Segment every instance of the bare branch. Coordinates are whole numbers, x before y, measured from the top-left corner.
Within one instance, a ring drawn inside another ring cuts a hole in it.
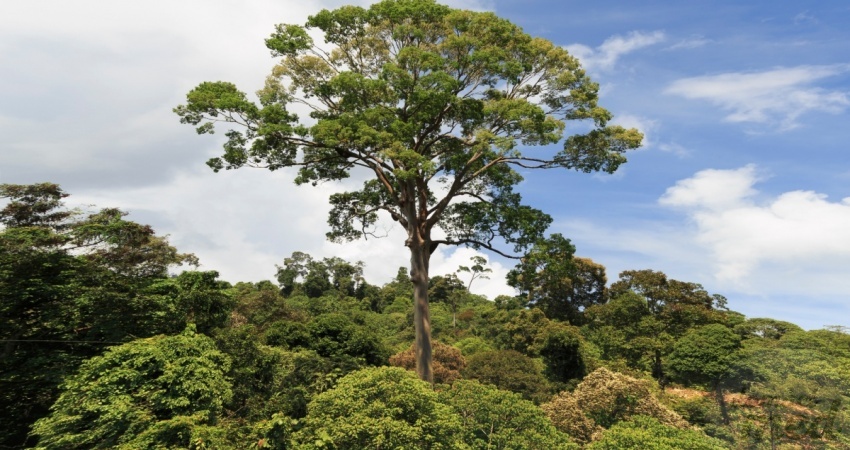
[[[524,255],[514,255],[506,253],[498,249],[487,243],[471,239],[461,239],[459,240],[436,240],[432,241],[432,244],[439,245],[441,244],[446,245],[472,245],[484,248],[495,253],[507,258],[514,259],[521,259]]]

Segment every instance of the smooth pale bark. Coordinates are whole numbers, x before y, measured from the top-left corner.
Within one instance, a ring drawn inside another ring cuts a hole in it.
[[[429,272],[430,246],[412,244],[410,248],[411,252],[411,278],[414,288],[414,300],[415,352],[417,373],[420,379],[433,384],[431,335],[430,315],[428,297]]]

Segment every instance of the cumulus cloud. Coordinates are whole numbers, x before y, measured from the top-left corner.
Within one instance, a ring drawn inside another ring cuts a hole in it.
[[[399,267],[409,267],[409,254],[404,246],[406,231],[389,219],[379,222],[376,234],[383,237],[344,243],[333,243],[326,240],[329,194],[353,188],[351,183],[334,183],[297,187],[292,184],[293,172],[290,168],[275,172],[242,170],[215,174],[209,171],[181,172],[168,182],[150,186],[104,190],[96,189],[73,192],[69,200],[70,206],[118,207],[129,212],[131,220],[154,225],[159,234],[169,234],[171,243],[181,251],[197,254],[202,264],[201,270],[218,270],[223,279],[233,282],[274,279],[275,267],[294,251],[306,252],[316,258],[336,256],[352,262],[364,261],[366,280],[378,285],[391,281]],[[469,258],[475,255],[489,256],[468,248],[440,247],[431,257],[431,275],[453,274],[460,265],[469,265]],[[489,280],[476,280],[472,287],[472,292],[492,298],[502,294],[511,295],[515,291],[504,283],[509,268],[497,261],[490,261],[489,266],[493,271]]]
[[[787,192],[772,198],[766,198],[753,187],[763,178],[754,165],[731,170],[704,170],[668,189],[659,201],[661,205],[678,209],[686,213],[695,226],[697,240],[709,250],[715,267],[715,275],[719,281],[746,285],[766,281],[781,285],[797,284],[795,291],[801,287],[810,293],[823,289],[836,292],[837,287],[848,288],[846,268],[850,263],[850,197],[831,202],[826,195],[811,191],[799,190]],[[792,277],[796,274],[815,274],[804,277]]]
[[[836,114],[844,112],[850,105],[850,97],[847,92],[812,86],[818,81],[850,72],[850,64],[838,65],[801,66],[748,73],[736,72],[680,79],[668,86],[664,93],[680,96],[692,100],[705,100],[727,111],[726,121],[739,123],[746,122],[774,125],[782,129],[790,129],[798,126],[797,119],[803,114],[814,111],[818,111]]]
[[[634,31],[625,36],[616,35],[607,39],[600,45],[594,49],[581,44],[573,44],[566,47],[569,52],[578,58],[586,69],[593,71],[597,70],[604,71],[613,69],[620,58],[629,53],[656,44],[665,40],[665,34],[661,31],[655,31],[648,33]]]
[[[312,2],[260,0],[250,2],[187,0],[178,3],[160,0],[128,4],[96,0],[81,0],[73,4],[60,0],[45,0],[37,3],[10,3],[0,18],[0,134],[5,151],[0,152],[0,182],[27,183],[49,180],[63,184],[75,205],[115,206],[130,212],[130,219],[153,225],[159,234],[169,234],[176,248],[199,255],[204,270],[217,270],[229,281],[254,281],[273,278],[276,265],[294,251],[304,251],[318,258],[336,256],[352,261],[363,260],[368,281],[380,284],[391,280],[398,267],[410,265],[402,230],[390,220],[379,224],[378,233],[387,237],[342,244],[329,243],[325,238],[329,194],[350,188],[356,180],[310,187],[294,187],[292,171],[233,171],[214,174],[203,165],[203,160],[220,153],[221,136],[201,138],[179,122],[170,109],[184,101],[186,92],[204,80],[228,80],[249,93],[259,88],[275,61],[262,43],[277,23],[304,23],[308,16],[323,8],[333,8],[352,3],[367,7],[372,1],[323,0]],[[471,249],[441,248],[432,257],[432,274],[453,273],[460,264],[468,265]],[[508,268],[493,261],[491,280],[476,281],[472,291],[490,296],[513,292],[504,282]],[[491,0],[450,0],[449,6],[478,10],[493,9]]]
[[[14,2],[4,6],[0,19],[0,115],[0,134],[4,150],[0,155],[0,166],[10,182],[58,181],[67,186],[98,184],[106,188],[152,185],[175,175],[180,168],[204,159],[188,128],[180,124],[170,109],[185,101],[185,93],[204,80],[231,81],[248,94],[261,87],[265,76],[276,62],[263,44],[276,23],[304,23],[309,15],[323,8],[333,8],[352,2],[343,0],[323,0],[312,2],[257,0],[252,2],[187,0],[179,2],[160,0],[132,3],[85,0],[76,1],[46,0],[37,2]],[[488,0],[457,0],[448,2],[456,7],[481,10],[493,6]],[[373,2],[359,1],[363,7]]]

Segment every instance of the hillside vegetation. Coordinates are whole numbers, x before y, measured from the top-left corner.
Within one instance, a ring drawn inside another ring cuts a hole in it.
[[[3,448],[75,449],[113,448],[266,449],[304,448],[689,449],[770,449],[849,448],[848,403],[850,392],[850,336],[839,329],[805,331],[790,323],[764,318],[748,318],[727,309],[724,297],[707,293],[699,284],[674,280],[652,270],[625,271],[608,287],[600,264],[580,258],[566,272],[563,258],[516,270],[511,274],[522,295],[491,300],[469,293],[467,284],[452,273],[430,279],[435,385],[422,381],[414,374],[412,285],[404,268],[392,282],[376,287],[362,277],[363,264],[295,252],[278,267],[277,281],[230,284],[211,272],[188,270],[170,276],[169,268],[196,262],[191,255],[181,254],[148,227],[125,220],[123,212],[109,209],[85,213],[64,208],[65,193],[55,184],[1,186],[8,202],[0,214],[0,289],[3,349],[0,361],[0,440]]]

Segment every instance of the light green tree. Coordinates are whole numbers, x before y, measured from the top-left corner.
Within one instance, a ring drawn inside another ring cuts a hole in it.
[[[541,409],[528,400],[524,400],[520,395],[468,380],[458,380],[450,388],[440,392],[441,400],[452,407],[462,419],[466,435],[466,442],[474,449],[525,449],[534,450],[577,449],[577,445],[572,442],[569,435],[558,431],[552,424]]]
[[[584,443],[597,439],[602,430],[638,416],[649,416],[669,426],[682,428],[688,425],[683,418],[673,411],[660,403],[653,391],[652,381],[638,379],[601,368],[588,375],[576,388],[573,392],[565,391],[558,394],[552,400],[541,407],[559,430],[563,431],[573,436],[576,441]]]
[[[610,125],[612,114],[597,104],[598,86],[588,78],[577,60],[559,45],[525,34],[519,27],[491,13],[456,10],[428,0],[384,0],[365,9],[351,5],[311,16],[305,26],[279,25],[265,44],[281,61],[271,72],[256,104],[229,82],[204,82],[187,94],[187,103],[175,109],[182,122],[197,126],[198,133],[211,133],[217,121],[236,126],[227,132],[223,155],[207,162],[214,170],[259,167],[275,170],[290,167],[298,168],[296,184],[341,180],[356,173],[367,178],[361,189],[332,195],[328,238],[339,242],[373,235],[380,213],[399,223],[406,231],[413,288],[418,374],[423,380],[432,380],[428,285],[430,256],[439,245],[465,245],[506,255],[520,253],[541,238],[552,218],[524,204],[513,188],[523,179],[517,170],[560,168],[613,173],[625,160],[624,152],[638,147],[643,136],[636,130]],[[590,130],[566,138],[560,151],[546,146],[563,141],[567,121],[587,121],[587,125],[571,130]],[[315,44],[309,29],[323,34],[325,44]],[[296,116],[293,107],[309,110],[309,120]],[[433,231],[439,227],[443,232],[436,238]],[[545,147],[531,153],[529,146]]]
[[[103,355],[85,361],[77,374],[66,380],[63,392],[52,408],[49,416],[36,422],[32,433],[39,439],[36,448],[61,450],[107,448],[125,449],[148,448],[188,448],[204,440],[214,440],[220,433],[214,426],[231,394],[231,386],[225,375],[231,360],[218,351],[210,338],[196,334],[190,329],[177,336],[161,336],[134,341],[112,348]]]
[[[315,397],[308,406],[308,415],[303,419],[302,428],[293,435],[299,449],[359,449],[363,448],[410,449],[447,449],[464,448],[461,420],[450,407],[440,402],[437,395],[427,383],[417,379],[413,373],[399,367],[365,368],[341,378],[334,388]]]
[[[639,416],[630,421],[619,423],[602,433],[601,438],[585,448],[589,450],[721,450],[729,448],[721,441],[710,437],[696,430],[678,428],[666,425],[651,417]]]

